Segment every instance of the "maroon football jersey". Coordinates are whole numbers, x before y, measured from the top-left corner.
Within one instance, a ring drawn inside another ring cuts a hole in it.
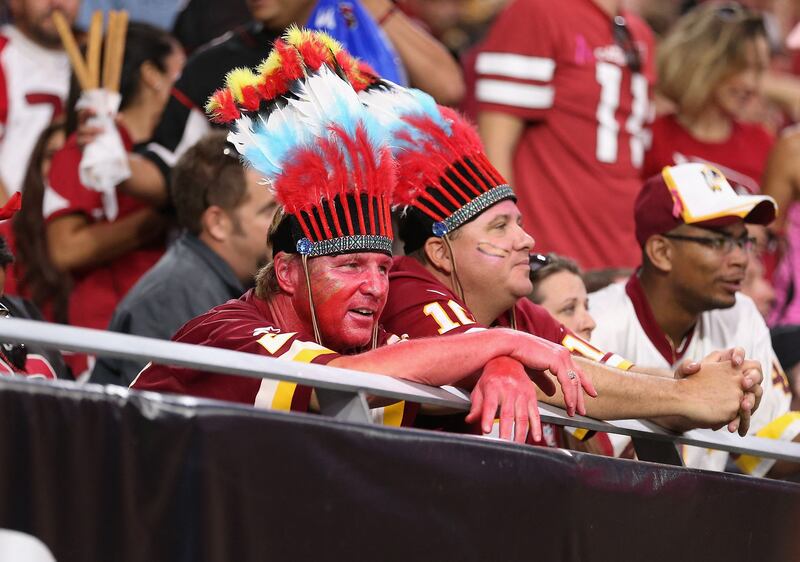
[[[252,290],[237,300],[231,300],[188,322],[172,337],[173,341],[228,349],[307,363],[326,364],[340,355],[315,343],[312,334],[283,331],[273,319],[267,303],[256,296]],[[190,368],[149,364],[138,376],[130,387],[138,389],[184,394],[244,403],[274,409],[306,411],[310,400],[310,388],[282,381],[215,374]]]
[[[650,96],[654,78],[652,34],[644,22],[632,13],[622,12],[629,35],[614,26],[612,18],[590,0],[513,0],[499,16],[475,56],[465,59],[465,72],[474,110],[506,113],[525,121],[513,158],[514,185],[525,226],[537,241],[537,250],[572,256],[585,268],[638,265],[641,254],[634,237],[633,204],[641,185],[640,170],[648,137],[646,127],[650,114]],[[634,49],[638,52],[639,69],[631,60]]]

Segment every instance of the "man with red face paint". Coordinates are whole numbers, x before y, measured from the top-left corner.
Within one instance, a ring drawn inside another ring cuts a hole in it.
[[[394,202],[401,209],[400,232],[408,256],[395,258],[390,278],[390,294],[381,322],[391,331],[408,334],[411,338],[467,333],[481,327],[500,326],[540,336],[585,357],[574,359],[600,390],[597,399],[587,401],[586,411],[595,418],[651,417],[675,429],[729,425],[729,431],[746,431],[750,413],[760,395],[761,370],[754,362],[745,362],[741,350],[730,350],[720,357],[711,357],[716,363],[685,365],[679,368],[680,380],[672,379],[668,371],[663,378],[628,372],[632,365],[618,356],[598,350],[559,324],[542,308],[523,298],[531,292],[529,256],[535,242],[524,229],[514,193],[487,159],[473,128],[459,114],[437,105],[423,92],[403,89],[374,77],[363,77],[372,83],[359,95],[363,102],[390,131],[400,174]],[[515,402],[501,403],[500,436],[508,436],[513,421],[525,423]],[[481,428],[485,434],[492,430],[494,403],[482,409]],[[565,405],[560,394],[542,399],[558,405]],[[474,404],[483,399],[478,388],[473,394]],[[478,421],[476,408],[466,420]],[[732,358],[737,367],[719,361]],[[505,367],[514,369],[512,360]]]
[[[526,370],[549,392],[555,386],[544,370],[557,377],[571,411],[583,411],[582,393],[596,394],[564,349],[537,337],[509,330],[483,331],[446,339],[425,339],[381,347],[396,340],[377,325],[388,295],[392,237],[390,214],[391,196],[396,182],[395,165],[385,141],[385,130],[364,108],[351,86],[323,62],[328,54],[341,48],[329,39],[294,29],[278,42],[257,75],[244,69],[228,76],[227,85],[210,100],[208,108],[214,119],[231,125],[229,139],[250,165],[265,175],[281,206],[269,234],[274,262],[259,273],[255,289],[188,322],[173,336],[174,340],[388,375],[432,385],[455,384],[480,387],[487,400],[475,402],[474,411],[500,400],[513,400],[525,414],[523,438],[529,421],[535,434],[540,433],[535,387]],[[149,365],[139,375],[131,387],[232,400],[277,409],[306,410],[313,405],[313,390],[285,382],[222,375],[183,368]],[[397,425],[411,420],[413,411],[402,403],[381,409],[374,415],[385,423]],[[354,61],[338,55],[336,69],[346,73]],[[506,364],[523,365],[521,375],[504,373]]]

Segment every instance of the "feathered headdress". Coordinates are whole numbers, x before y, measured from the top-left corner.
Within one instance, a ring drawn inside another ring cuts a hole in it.
[[[371,70],[360,66],[337,42],[325,34],[291,27],[275,44],[269,55],[256,70],[236,69],[227,74],[226,85],[210,98],[206,108],[213,121],[230,126],[228,138],[249,165],[264,175],[282,208],[285,217],[272,236],[273,252],[297,252],[310,257],[352,252],[375,251],[391,254],[392,231],[390,213],[391,197],[396,181],[396,171],[383,127],[362,105],[348,77],[358,87]]]
[[[358,81],[369,83],[358,96],[389,132],[389,142],[398,165],[398,183],[394,193],[394,205],[407,217],[401,224],[401,236],[404,240],[406,253],[416,250],[432,235],[443,236],[466,223],[494,204],[506,199],[516,199],[513,190],[485,155],[482,144],[473,126],[454,110],[437,105],[429,95],[418,90],[404,88],[375,76],[362,69],[355,69],[361,76]]]

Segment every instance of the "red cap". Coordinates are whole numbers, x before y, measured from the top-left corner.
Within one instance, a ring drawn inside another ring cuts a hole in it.
[[[700,163],[688,163],[664,168],[661,173],[650,178],[646,181],[636,200],[634,209],[636,237],[641,247],[653,235],[666,233],[683,224],[710,227],[724,226],[742,220],[747,223],[767,225],[773,221],[777,213],[777,205],[772,197],[761,195],[738,195],[720,171],[712,166]]]

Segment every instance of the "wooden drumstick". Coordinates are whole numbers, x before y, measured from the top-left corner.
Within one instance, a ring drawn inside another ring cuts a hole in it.
[[[88,34],[87,59],[88,72],[91,82],[90,88],[95,89],[100,87],[100,61],[103,27],[103,15],[102,11],[98,10],[93,13]]]
[[[61,12],[55,11],[52,15],[53,21],[55,25],[74,72],[82,89],[89,89],[91,86],[91,82],[88,68],[80,52],[79,48],[65,17]]]

